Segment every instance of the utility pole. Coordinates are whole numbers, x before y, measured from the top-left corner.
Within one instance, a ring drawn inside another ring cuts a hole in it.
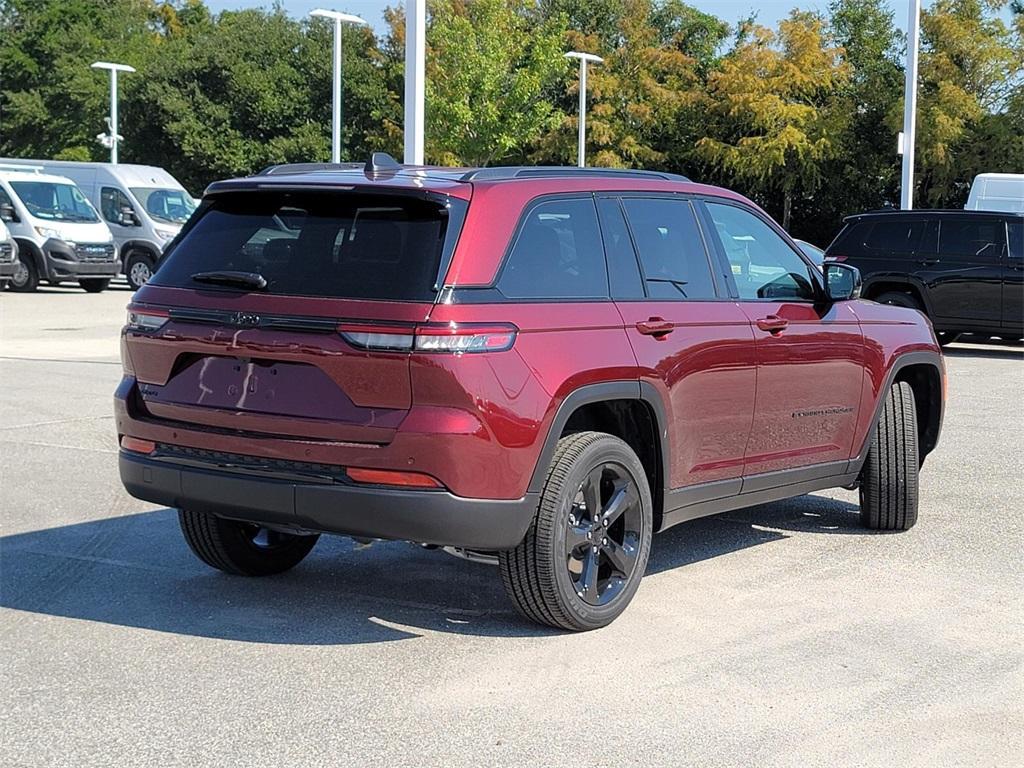
[[[110,70],[110,103],[109,130],[110,164],[118,164],[118,147],[121,137],[118,133],[118,89],[117,80],[119,70],[132,74],[136,71],[132,66],[107,62],[94,62],[91,66],[92,68]],[[106,146],[107,142],[101,133],[99,138]]]
[[[579,60],[579,105],[578,128],[578,142],[577,163],[578,167],[585,167],[586,101],[587,79],[587,62],[602,63],[603,59],[595,55],[576,51],[572,51],[563,55],[567,58]]]
[[[324,18],[332,20],[334,29],[333,42],[333,77],[332,100],[332,146],[331,163],[340,163],[341,153],[342,101],[342,23],[349,23],[359,25],[367,25],[366,21],[359,17],[331,10],[317,9],[310,12],[310,16]]]
[[[425,58],[426,0],[406,0],[406,38],[404,108],[404,163],[410,165],[424,165]]]
[[[909,10],[904,113],[901,194],[901,209],[908,210],[913,209],[913,188],[915,153],[918,62],[921,0],[909,0]]]

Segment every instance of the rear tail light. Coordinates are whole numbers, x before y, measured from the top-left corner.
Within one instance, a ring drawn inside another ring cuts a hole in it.
[[[154,332],[163,326],[169,320],[169,314],[167,310],[154,309],[148,308],[143,309],[129,306],[127,313],[126,330],[145,332]]]
[[[156,451],[156,445],[154,442],[125,435],[120,439],[120,447],[125,450],[148,455]]]
[[[422,488],[443,488],[442,484],[437,480],[429,475],[417,472],[398,471],[348,467],[345,473],[356,483]]]
[[[351,345],[361,349],[380,351],[414,351],[424,353],[461,353],[498,352],[510,349],[514,344],[518,328],[509,324],[468,325],[450,324],[426,324],[411,328],[350,324],[341,324],[338,329],[341,336]]]

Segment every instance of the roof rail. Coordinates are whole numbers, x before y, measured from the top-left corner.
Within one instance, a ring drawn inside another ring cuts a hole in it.
[[[8,163],[0,163],[0,170],[31,173],[42,174],[45,170],[44,166],[40,165],[36,165]]]
[[[265,176],[276,175],[299,174],[320,171],[349,171],[361,169],[365,166],[361,163],[348,162],[344,163],[310,163],[301,163],[281,164],[269,166],[259,171],[255,176]]]
[[[636,169],[601,168],[593,167],[581,168],[573,166],[512,166],[508,167],[490,167],[471,170],[460,177],[461,182],[537,178],[585,176],[639,178],[654,178],[668,181],[689,182],[687,177],[674,173]]]

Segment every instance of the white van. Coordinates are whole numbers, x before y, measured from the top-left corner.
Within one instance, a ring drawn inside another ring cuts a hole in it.
[[[18,252],[16,243],[10,234],[2,220],[0,220],[0,291],[4,290],[7,286],[17,270],[17,260]]]
[[[1024,174],[994,173],[984,173],[976,176],[972,184],[965,210],[973,210],[1012,212],[1024,212]]]
[[[163,168],[141,165],[39,160],[4,160],[0,163],[20,163],[41,166],[45,172],[63,175],[73,180],[97,209],[111,230],[122,260],[122,270],[134,290],[149,278],[162,251],[177,234],[196,207],[196,202],[178,181]]]
[[[19,257],[9,286],[16,291],[34,291],[42,279],[54,284],[74,280],[88,292],[101,292],[119,272],[120,264],[111,233],[85,196],[69,178],[41,173],[43,169],[19,165],[14,167],[0,163],[0,217],[17,243]]]

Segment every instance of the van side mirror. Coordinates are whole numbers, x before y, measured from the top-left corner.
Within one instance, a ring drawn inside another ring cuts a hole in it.
[[[119,219],[119,223],[123,226],[139,226],[140,222],[133,209],[129,205],[121,208]]]
[[[18,218],[15,209],[11,203],[0,203],[0,220],[7,222],[17,222]]]
[[[833,302],[852,300],[860,298],[862,286],[862,280],[860,272],[856,267],[842,263],[826,261],[823,266],[825,287],[825,291],[829,300]]]

